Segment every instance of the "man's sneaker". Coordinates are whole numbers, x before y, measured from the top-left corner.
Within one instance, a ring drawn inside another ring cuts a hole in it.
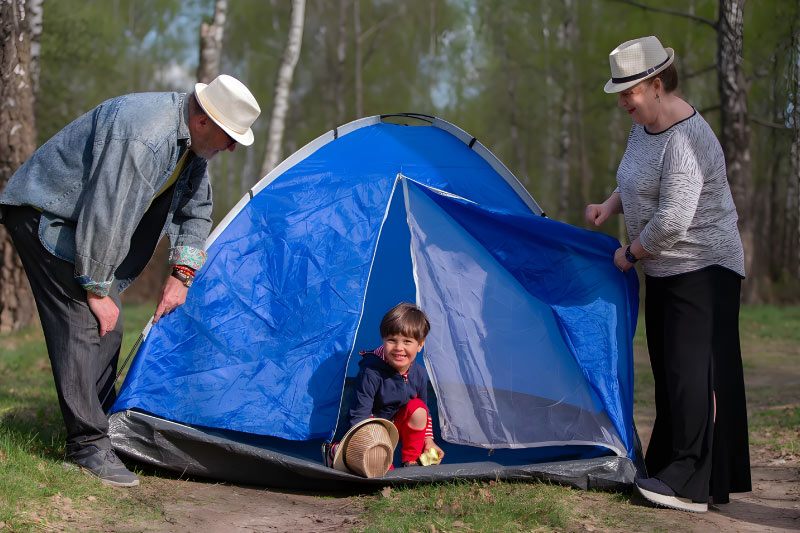
[[[696,502],[690,499],[681,497],[672,489],[662,481],[656,478],[640,478],[635,480],[636,487],[645,499],[657,505],[680,510],[697,513],[706,513],[709,508],[707,502]]]
[[[139,480],[137,476],[128,470],[117,456],[113,449],[107,449],[101,450],[94,446],[88,446],[67,458],[89,473],[99,478],[103,484],[111,486],[126,487],[139,486]]]

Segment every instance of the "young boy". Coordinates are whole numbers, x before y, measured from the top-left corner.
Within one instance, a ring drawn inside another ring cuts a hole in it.
[[[355,402],[349,413],[349,428],[372,416],[392,420],[398,431],[401,443],[401,459],[404,467],[422,464],[420,456],[434,448],[440,461],[445,453],[433,441],[432,425],[427,406],[427,379],[425,371],[419,364],[415,364],[415,358],[422,349],[430,327],[427,317],[418,307],[409,303],[400,303],[383,316],[380,326],[382,346],[371,352],[361,352],[363,357],[359,364],[360,370],[357,378]]]

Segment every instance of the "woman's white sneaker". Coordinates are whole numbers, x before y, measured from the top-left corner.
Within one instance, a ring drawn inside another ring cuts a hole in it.
[[[708,502],[696,502],[691,499],[682,497],[676,494],[670,487],[660,480],[656,478],[641,478],[635,480],[635,485],[644,498],[654,504],[670,508],[689,512],[700,513],[706,513],[708,509]]]

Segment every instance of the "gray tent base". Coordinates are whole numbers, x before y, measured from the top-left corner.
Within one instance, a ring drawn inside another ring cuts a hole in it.
[[[621,489],[633,483],[637,468],[630,459],[614,455],[532,463],[523,459],[523,455],[517,450],[497,450],[489,456],[487,450],[475,449],[486,456],[486,460],[450,463],[447,459],[460,460],[443,445],[447,455],[445,464],[426,467],[394,468],[383,477],[368,479],[323,466],[320,450],[321,440],[295,442],[228,431],[194,427],[173,422],[141,412],[130,410],[111,415],[109,432],[114,449],[138,461],[187,475],[209,478],[243,484],[320,491],[370,491],[389,485],[411,485],[441,481],[464,480],[550,481],[582,489]]]

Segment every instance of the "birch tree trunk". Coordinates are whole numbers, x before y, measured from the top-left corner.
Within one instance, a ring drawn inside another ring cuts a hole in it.
[[[355,118],[359,118],[363,117],[363,88],[362,67],[363,69],[361,26],[359,4],[360,0],[353,0],[353,20],[354,24],[353,28],[354,36],[354,70],[355,114]]]
[[[344,82],[347,42],[347,26],[346,22],[347,14],[347,9],[349,0],[339,0],[339,8],[337,32],[336,55],[334,89],[334,96],[336,111],[336,126],[342,125],[345,121],[346,111],[346,106],[344,96],[345,82]]]
[[[718,80],[721,103],[721,120],[720,141],[724,151],[729,181],[739,217],[739,226],[745,253],[745,269],[748,276],[757,278],[758,273],[752,271],[755,240],[749,194],[750,168],[750,131],[747,107],[747,85],[742,66],[743,26],[743,9],[745,0],[719,0],[717,66]],[[752,300],[755,296],[755,283],[750,283],[745,291],[745,299]]]
[[[212,24],[202,23],[200,31],[200,55],[197,76],[198,82],[207,84],[219,74],[225,23],[227,15],[227,0],[215,0],[214,7],[214,16]]]
[[[289,29],[287,43],[282,56],[273,94],[272,109],[267,139],[267,149],[259,177],[265,176],[279,163],[282,156],[282,144],[286,118],[289,108],[289,95],[295,68],[300,56],[304,24],[305,0],[292,0]]]
[[[35,107],[38,97],[39,89],[40,57],[41,41],[43,18],[43,0],[27,0],[26,5],[26,10],[28,14],[31,40],[30,65],[30,72],[33,98]]]
[[[35,150],[35,125],[33,88],[30,69],[31,47],[31,31],[25,0],[5,0],[0,3],[0,192],[4,188],[12,174]],[[4,226],[0,224],[0,333],[15,331],[29,324],[34,318],[35,306],[28,282],[17,254]]]

